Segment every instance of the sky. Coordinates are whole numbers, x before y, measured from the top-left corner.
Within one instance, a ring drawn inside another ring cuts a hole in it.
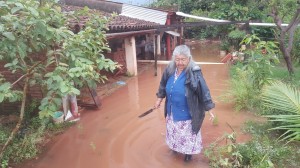
[[[148,5],[154,1],[155,0],[108,0],[110,1],[124,3],[135,5],[142,6]]]

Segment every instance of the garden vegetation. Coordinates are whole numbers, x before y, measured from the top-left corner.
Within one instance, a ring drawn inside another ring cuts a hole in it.
[[[298,0],[203,0],[199,1],[185,0],[159,0],[152,6],[177,6],[178,10],[187,13],[199,16],[232,21],[242,21],[246,24],[240,25],[193,27],[186,31],[185,38],[208,39],[217,39],[221,40],[220,47],[226,51],[239,53],[238,58],[232,62],[231,71],[230,89],[222,98],[233,102],[237,111],[250,111],[266,119],[266,122],[254,122],[248,123],[245,130],[252,134],[252,139],[245,143],[240,143],[236,141],[236,133],[234,129],[231,133],[227,133],[205,150],[205,154],[210,161],[210,166],[226,168],[239,167],[243,168],[248,167],[262,168],[277,167],[300,167],[300,153],[299,149],[300,131],[300,90],[299,86],[300,76],[299,58],[300,58],[299,38],[300,6]],[[275,23],[276,27],[259,27],[249,26],[249,22],[256,22]],[[186,19],[187,22],[200,21],[193,19]],[[287,22],[287,26],[280,25]],[[226,141],[226,146],[222,142]]]
[[[89,12],[88,8],[75,12],[64,12],[58,2],[53,0],[5,0],[0,2],[0,62],[5,64],[4,67],[13,75],[18,76],[18,79],[12,82],[6,80],[3,75],[0,75],[0,102],[19,102],[20,106],[20,111],[14,111],[10,114],[19,115],[16,125],[16,127],[0,125],[0,145],[1,149],[0,158],[2,167],[6,167],[11,163],[15,163],[23,160],[32,158],[39,152],[38,145],[43,139],[45,130],[53,127],[50,119],[54,112],[60,109],[62,101],[62,97],[69,94],[76,95],[80,95],[80,88],[87,84],[90,87],[96,87],[97,83],[105,81],[106,77],[100,73],[100,70],[111,71],[117,66],[114,62],[104,57],[103,52],[110,50],[106,41],[105,34],[108,18],[102,16],[94,12]],[[69,20],[79,20],[81,16],[86,16],[89,18],[82,30],[76,34],[71,31],[69,25]],[[40,87],[44,96],[41,100],[34,100],[29,97],[28,89],[35,86]],[[19,90],[17,86],[22,86]]]

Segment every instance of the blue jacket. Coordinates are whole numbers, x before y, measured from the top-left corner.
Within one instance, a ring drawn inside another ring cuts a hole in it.
[[[205,111],[209,111],[211,109],[215,107],[215,105],[212,100],[209,89],[206,83],[200,68],[200,67],[196,65],[191,68],[186,70],[185,93],[186,91],[187,100],[191,117],[192,117],[192,127],[193,133],[197,134],[199,131],[202,125],[205,115]],[[166,96],[166,85],[167,81],[171,74],[166,68],[162,76],[157,94],[156,94],[158,98],[165,98]],[[168,98],[166,98],[164,113],[165,111],[165,118],[167,114],[166,106],[168,102]]]
[[[167,104],[167,112],[170,116],[172,111],[172,116],[174,121],[178,121],[191,120],[191,116],[189,110],[186,95],[185,90],[185,86],[186,76],[185,72],[182,72],[176,81],[177,82],[174,82],[175,78],[175,73],[172,74],[169,78],[166,85],[166,94],[167,92],[166,98],[168,99]]]

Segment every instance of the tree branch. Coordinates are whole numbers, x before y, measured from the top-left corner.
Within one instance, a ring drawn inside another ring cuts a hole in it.
[[[272,10],[270,16],[272,16],[274,19],[274,21],[278,28],[282,31],[284,31],[284,30],[281,25],[282,25],[282,19],[279,18],[277,10],[275,7],[272,7]]]
[[[25,77],[26,77],[30,74],[25,74],[23,75],[13,83],[10,85],[14,86],[16,84]]]
[[[296,12],[293,17],[286,29],[286,31],[289,31],[293,25],[294,27],[295,23],[296,25],[298,21],[299,24],[299,21],[300,9],[299,7],[296,11]]]
[[[37,66],[43,62],[44,61],[40,61],[38,62],[31,67],[30,68],[28,71],[29,72],[23,75],[12,84],[13,87],[15,84],[16,84],[25,77],[26,77],[32,74],[33,73],[33,69]]]

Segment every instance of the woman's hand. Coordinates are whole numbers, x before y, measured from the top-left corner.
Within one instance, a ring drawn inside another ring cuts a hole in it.
[[[155,109],[159,108],[162,101],[162,98],[158,98],[156,102],[155,103],[154,107]]]
[[[209,112],[210,116],[209,120],[214,121],[215,117],[215,116],[210,110]]]

